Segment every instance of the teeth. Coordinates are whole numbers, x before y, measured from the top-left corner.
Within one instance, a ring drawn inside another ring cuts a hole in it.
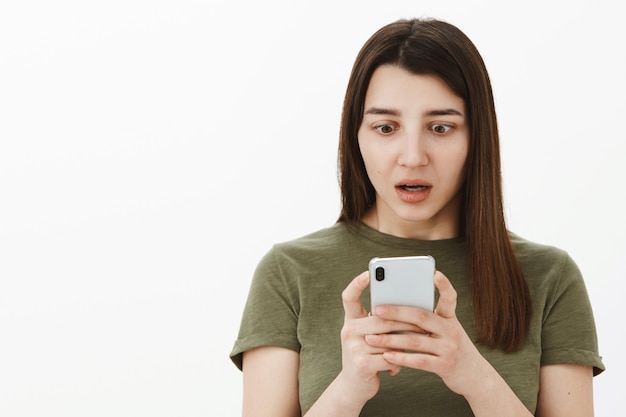
[[[414,192],[425,190],[428,187],[421,185],[404,185],[400,188],[402,188],[407,191]]]

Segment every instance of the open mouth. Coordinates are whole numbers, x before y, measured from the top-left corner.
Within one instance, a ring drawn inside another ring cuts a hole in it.
[[[397,187],[400,188],[408,192],[418,192],[423,191],[429,188],[429,187],[425,185],[415,184],[404,184],[406,185],[401,185]]]

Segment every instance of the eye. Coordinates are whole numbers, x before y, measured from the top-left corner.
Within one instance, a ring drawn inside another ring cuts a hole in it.
[[[449,132],[453,129],[453,126],[445,124],[441,124],[439,123],[431,126],[431,130],[435,133],[441,135],[445,134]]]
[[[384,135],[388,135],[392,133],[396,130],[396,126],[389,124],[383,124],[375,126],[374,125],[374,129],[379,133]]]

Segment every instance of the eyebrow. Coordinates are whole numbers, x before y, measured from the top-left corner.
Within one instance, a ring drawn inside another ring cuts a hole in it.
[[[388,109],[375,107],[370,107],[370,108],[366,110],[364,114],[380,115],[384,115],[399,116],[400,112],[396,110],[392,109]]]
[[[399,110],[385,108],[371,107],[366,110],[364,114],[381,115],[399,116],[400,114]],[[462,113],[455,109],[450,108],[448,109],[443,109],[431,110],[425,113],[424,116],[447,116],[452,115],[464,117]]]
[[[426,113],[424,114],[427,116],[441,116],[454,115],[463,117],[462,113],[455,109],[449,108],[451,109],[433,110]]]

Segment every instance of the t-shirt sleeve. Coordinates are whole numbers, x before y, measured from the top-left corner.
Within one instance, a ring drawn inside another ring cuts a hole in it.
[[[275,247],[265,255],[256,268],[244,310],[238,336],[230,355],[231,360],[241,370],[243,365],[243,352],[261,346],[273,346],[286,348],[299,352],[300,346],[297,335],[297,328],[299,309],[299,299],[296,280],[294,271],[290,271],[284,255]]]
[[[542,334],[542,365],[559,364],[576,364],[593,366],[595,376],[601,373],[605,368],[598,350],[597,336],[593,314],[587,291],[580,271],[570,256],[565,255],[561,274],[548,299],[544,312]]]

